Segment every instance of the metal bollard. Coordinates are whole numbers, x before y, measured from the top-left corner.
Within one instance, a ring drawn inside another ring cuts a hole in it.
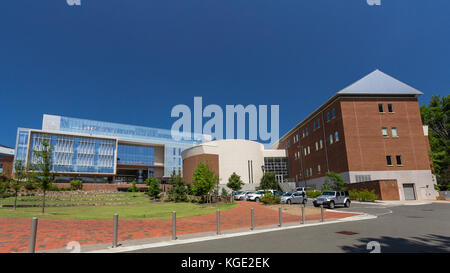
[[[251,208],[251,230],[254,230],[255,228],[254,214],[254,210],[255,209]]]
[[[321,211],[321,221],[324,222],[324,212],[323,205],[320,205]]]
[[[220,235],[221,231],[220,226],[220,209],[218,209],[217,212],[217,235]]]
[[[302,224],[305,224],[305,211],[304,213],[305,208],[305,204],[302,204]]]
[[[282,210],[280,206],[279,209],[279,227],[282,227]]]
[[[37,217],[33,217],[32,220],[31,232],[29,246],[29,253],[35,253],[36,238],[37,232],[38,219]]]
[[[176,213],[174,210],[172,213],[172,240],[176,240],[177,239],[176,232]]]
[[[111,247],[116,248],[118,245],[118,214],[114,214],[113,225],[113,246]]]

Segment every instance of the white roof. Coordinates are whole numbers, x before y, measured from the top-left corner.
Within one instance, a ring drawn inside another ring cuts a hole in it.
[[[422,95],[422,92],[392,77],[388,75],[377,69],[371,73],[347,87],[336,93],[344,95],[349,94],[357,94],[396,95],[394,94],[407,95],[409,94],[414,95]]]
[[[14,149],[0,146],[0,154],[3,154],[14,155],[14,151],[15,151]]]

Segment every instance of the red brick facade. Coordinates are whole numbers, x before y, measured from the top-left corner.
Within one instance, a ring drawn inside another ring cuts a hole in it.
[[[1,174],[0,175],[1,176],[11,177],[13,168],[14,157],[13,155],[3,154],[0,153],[0,163],[2,166],[3,173]]]
[[[212,169],[219,178],[219,156],[216,154],[202,154],[198,155],[192,156],[191,157],[184,159],[183,160],[183,177],[187,183],[192,183],[192,179],[193,173],[198,164],[203,161],[207,163],[210,169]]]

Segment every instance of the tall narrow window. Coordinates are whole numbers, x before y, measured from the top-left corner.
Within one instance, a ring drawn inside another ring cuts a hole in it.
[[[332,118],[335,118],[336,116],[336,112],[334,108],[332,110]]]
[[[302,137],[305,137],[305,130],[302,130]]]
[[[320,128],[320,119],[318,119],[317,122],[317,128]]]
[[[308,128],[306,128],[306,136],[308,136]]]
[[[324,148],[323,147],[323,142],[321,138],[320,140],[320,149]]]
[[[330,112],[327,112],[327,121],[330,121]]]
[[[397,155],[396,157],[396,161],[397,165],[402,165],[402,160],[401,155]]]
[[[317,171],[320,175],[321,171],[321,168],[319,164],[317,167]]]
[[[392,137],[398,137],[397,128],[393,127],[392,130]]]
[[[390,156],[386,156],[387,165],[390,166],[392,166],[392,156],[388,155]]]
[[[315,147],[317,152],[319,148],[319,146],[318,142],[315,142]]]
[[[304,153],[305,157],[307,154],[307,150],[308,149],[304,148]]]
[[[393,105],[394,104],[388,104],[388,110],[391,114],[392,113],[394,112]]]
[[[384,109],[383,104],[378,104],[378,108],[380,113],[384,113]]]
[[[339,141],[339,136],[337,130],[335,133],[335,142]]]
[[[316,122],[314,120],[313,127],[314,132],[316,129]]]
[[[388,132],[387,128],[382,128],[382,134],[384,137],[388,137]]]
[[[330,144],[334,143],[333,142],[333,136],[331,133],[329,137]]]
[[[310,154],[310,146],[307,147],[308,151],[308,154]]]

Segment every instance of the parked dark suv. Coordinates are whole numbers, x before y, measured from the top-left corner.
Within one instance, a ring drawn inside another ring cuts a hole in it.
[[[321,205],[326,206],[331,209],[332,209],[337,205],[343,205],[346,207],[350,207],[351,202],[350,200],[348,191],[323,191],[321,195],[316,198],[313,199],[313,203],[315,207],[319,207]]]

